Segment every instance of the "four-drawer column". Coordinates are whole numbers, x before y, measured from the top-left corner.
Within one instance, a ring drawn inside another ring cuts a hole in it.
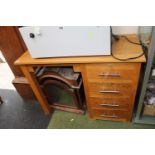
[[[139,63],[100,63],[96,64],[85,64],[82,69],[85,86],[85,90],[87,97],[87,105],[90,118],[95,119],[107,120],[124,121],[130,121],[132,116],[134,103],[135,102],[135,98],[139,76],[140,68],[141,64]]]

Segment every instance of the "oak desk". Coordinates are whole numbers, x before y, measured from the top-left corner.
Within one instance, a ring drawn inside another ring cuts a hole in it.
[[[131,120],[134,102],[138,83],[141,63],[146,61],[145,57],[144,55],[136,59],[132,59],[128,61],[122,61],[118,60],[111,56],[103,56],[81,57],[52,58],[35,59],[30,56],[29,52],[25,52],[19,59],[15,61],[15,65],[19,65],[33,90],[36,97],[42,108],[46,114],[49,114],[51,110],[36,79],[34,75],[34,71],[33,67],[38,66],[72,66],[75,72],[81,72],[83,80],[87,106],[88,111],[90,118],[95,119],[111,120],[122,121],[129,121]],[[118,41],[113,43],[112,49],[113,53],[116,57],[124,59],[126,58],[139,56],[143,51],[141,46],[130,43],[124,38],[122,38]],[[139,42],[137,36],[133,35],[128,35],[129,39],[135,42]]]

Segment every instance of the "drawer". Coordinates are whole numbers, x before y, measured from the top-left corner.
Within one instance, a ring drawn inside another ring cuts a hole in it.
[[[88,92],[90,97],[121,97],[123,96],[132,97],[135,91],[134,90],[134,86],[130,83],[113,83],[115,82],[108,83],[104,82],[100,83],[99,82],[97,83],[88,83]]]
[[[90,101],[90,107],[93,108],[108,108],[119,109],[123,109],[127,110],[131,109],[132,105],[132,103],[130,99],[131,98],[92,98],[91,96]]]
[[[91,81],[100,81],[107,80],[105,81],[112,80],[116,80],[114,81],[121,80],[128,80],[132,81],[136,79],[137,78],[137,74],[139,70],[139,65],[135,63],[106,63],[102,64],[90,64],[86,65],[86,70],[87,74],[88,82]]]
[[[103,108],[104,109],[99,109],[95,108],[97,109],[91,109],[92,117],[94,119],[107,120],[122,121],[128,121],[130,120],[129,115],[130,117],[130,111],[120,110],[109,109]]]

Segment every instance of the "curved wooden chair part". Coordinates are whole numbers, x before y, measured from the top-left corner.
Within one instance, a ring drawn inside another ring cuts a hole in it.
[[[76,89],[76,88],[79,89],[77,82],[76,82],[73,80],[69,80],[63,77],[59,74],[54,72],[47,72],[42,75],[38,77],[40,84],[45,80],[50,79],[50,78],[55,79],[61,81],[67,85],[71,88]]]
[[[52,95],[47,89],[49,85],[54,85],[65,91],[73,97],[74,103],[73,101],[72,106],[66,105],[65,105],[62,103],[57,103],[59,102],[53,103],[49,103],[51,107],[62,110],[72,112],[79,113],[83,114],[84,112],[83,105],[79,92],[80,89],[82,84],[82,80],[80,81],[78,85],[72,80],[69,80],[56,73],[52,72],[47,72],[42,75],[38,77],[38,79],[40,86],[42,89],[48,101],[50,101],[50,98],[51,100],[53,96]]]

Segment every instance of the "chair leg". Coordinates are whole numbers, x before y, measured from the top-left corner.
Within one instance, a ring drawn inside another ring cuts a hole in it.
[[[3,102],[2,98],[0,96],[0,104],[4,103]]]

